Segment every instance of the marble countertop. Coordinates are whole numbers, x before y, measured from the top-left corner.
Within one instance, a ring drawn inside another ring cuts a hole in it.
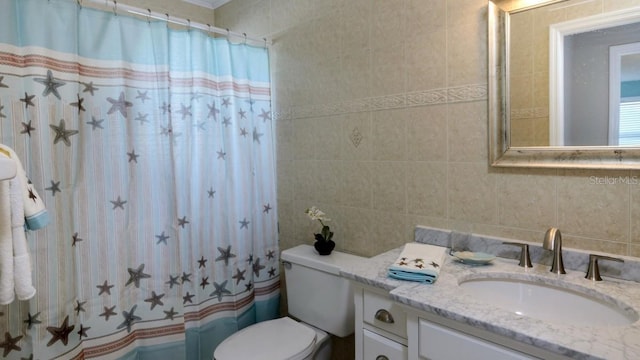
[[[636,282],[603,277],[605,281],[595,282],[585,279],[583,271],[567,270],[567,274],[561,275],[550,273],[547,265],[534,264],[533,268],[527,269],[517,266],[517,260],[497,258],[488,266],[470,266],[459,262],[452,256],[448,255],[436,282],[431,285],[388,278],[386,274],[388,266],[396,260],[403,248],[398,248],[354,264],[348,268],[342,269],[341,275],[354,281],[389,291],[391,298],[398,302],[419,310],[429,312],[513,339],[554,353],[572,358],[587,359],[640,359],[640,321],[625,326],[590,326],[555,323],[522,316],[475,298],[458,286],[459,282],[473,278],[503,278],[532,279],[544,283],[578,289],[582,292],[597,297],[607,297],[615,300],[629,311],[640,311],[640,284]]]

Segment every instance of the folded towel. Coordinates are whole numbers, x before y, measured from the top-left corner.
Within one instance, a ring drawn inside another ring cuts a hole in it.
[[[435,282],[439,274],[440,270],[445,258],[446,248],[427,244],[415,243],[407,243],[397,260],[388,268],[388,276],[396,279],[421,282],[431,284]]]
[[[38,194],[32,183],[28,178],[19,158],[13,149],[0,143],[0,153],[5,154],[9,154],[9,158],[13,159],[17,165],[17,173],[16,178],[20,178],[23,188],[22,197],[23,195],[23,202],[25,222],[26,228],[29,230],[35,230],[45,227],[49,222],[49,216],[42,198]]]

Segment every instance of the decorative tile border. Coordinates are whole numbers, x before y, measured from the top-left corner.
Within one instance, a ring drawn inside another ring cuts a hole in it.
[[[351,113],[392,109],[462,102],[479,101],[487,99],[487,84],[475,84],[464,86],[440,89],[437,89],[367,98],[340,103],[325,104],[321,105],[299,106],[289,108],[274,113],[274,119],[278,120],[327,116]]]

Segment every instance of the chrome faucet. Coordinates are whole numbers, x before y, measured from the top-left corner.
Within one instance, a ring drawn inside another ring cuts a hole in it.
[[[550,271],[557,274],[566,274],[563,263],[562,252],[562,240],[560,230],[552,227],[548,229],[545,235],[543,242],[543,248],[547,250],[553,250],[553,259],[551,269]]]

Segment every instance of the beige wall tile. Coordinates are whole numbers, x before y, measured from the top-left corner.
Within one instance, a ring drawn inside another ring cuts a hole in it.
[[[364,256],[371,256],[375,255],[375,250],[371,250],[376,246],[376,243],[382,242],[382,239],[378,239],[373,225],[377,219],[373,210],[351,207],[347,207],[344,211],[343,235],[344,241],[342,249],[349,252]]]
[[[315,147],[313,150],[316,154],[316,158],[322,160],[336,160],[340,158],[340,155],[342,143],[341,139],[342,129],[342,124],[343,120],[342,116],[327,116],[329,117],[317,118],[316,120],[315,133],[312,135],[316,138],[314,143]]]
[[[340,186],[339,201],[340,205],[370,209],[372,205],[372,193],[373,173],[372,162],[352,161],[344,161],[339,164],[342,167],[343,179],[342,185]]]
[[[342,47],[342,52],[349,52],[354,49],[361,50],[370,48],[372,39],[370,35],[371,31],[371,21],[373,9],[373,2],[369,0],[354,0],[350,1],[346,1],[342,9],[342,15],[341,19],[342,33],[341,39]]]
[[[271,17],[272,22],[271,24],[276,32],[282,31],[296,27],[302,22],[313,17],[315,8],[313,0],[301,0],[297,1],[281,0],[273,0],[269,1],[264,1],[260,2],[261,5],[266,6],[270,5],[270,8],[265,10],[264,14]]]
[[[320,161],[316,163],[317,169],[315,172],[316,179],[315,184],[316,199],[321,202],[331,204],[342,202],[344,179],[345,181],[345,168],[341,162],[337,161]]]
[[[410,108],[406,110],[407,142],[408,160],[421,161],[447,161],[448,146],[447,141],[448,134],[447,119],[447,105],[435,105],[436,106]]]
[[[398,162],[388,162],[374,162],[372,165],[372,184],[373,208],[377,210],[405,214],[407,205],[406,194],[407,189],[406,182],[406,166]]]
[[[278,159],[277,164],[277,193],[278,199],[284,200],[289,200],[294,198],[295,190],[295,161],[293,160]]]
[[[372,0],[373,8],[371,26],[371,39],[372,37],[371,47],[376,50],[382,50],[386,49],[388,51],[393,48],[398,44],[402,44],[404,36],[405,16],[405,10],[406,0]]]
[[[458,27],[470,24],[475,26],[479,29],[486,29],[485,25],[487,16],[487,0],[446,0],[447,11],[446,15],[447,21],[447,27]]]
[[[334,90],[342,96],[343,101],[365,98],[371,96],[371,85],[372,71],[371,50],[367,48],[358,49],[358,48],[343,50],[342,55],[342,64],[339,70],[340,79],[337,83],[337,88]]]
[[[520,170],[505,170],[498,178],[498,221],[500,225],[516,228],[542,231],[553,226],[557,226],[556,201],[556,171],[549,170],[524,171]]]
[[[485,162],[488,157],[487,134],[487,107],[486,103],[480,102],[468,102],[466,103],[455,103],[448,106],[448,114],[447,118],[449,129],[449,161],[480,162]]]
[[[386,110],[373,113],[372,124],[372,134],[374,146],[372,150],[372,156],[374,160],[402,160],[406,159],[406,123],[404,110]]]
[[[429,0],[429,6],[425,6],[424,0],[405,0],[406,12],[406,20],[405,33],[408,38],[413,33],[423,31],[431,32],[440,30],[446,27],[447,15],[447,0]]]
[[[404,217],[402,214],[379,211],[374,212],[375,220],[373,227],[374,232],[378,241],[369,241],[368,250],[365,256],[372,256],[401,246],[407,242],[404,236]]]
[[[406,164],[407,184],[407,210],[409,214],[416,215],[443,218],[447,217],[447,164],[444,162],[409,162]]]
[[[285,249],[298,245],[294,242],[295,236],[295,230],[296,228],[294,220],[294,202],[289,200],[278,200],[278,220],[280,228],[279,233],[279,240],[281,248]]]
[[[467,84],[475,84],[486,83],[487,79],[486,32],[486,20],[484,26],[476,23],[469,23],[448,29],[447,34],[447,86],[452,87]],[[476,36],[469,36],[469,34],[476,34]]]
[[[294,200],[316,201],[318,199],[317,186],[318,180],[317,161],[309,160],[297,160],[293,162],[293,175],[294,179],[293,183],[294,189]]]
[[[292,149],[294,153],[294,158],[300,160],[304,160],[317,159],[317,154],[319,147],[319,142],[320,140],[317,135],[317,128],[319,124],[319,118],[306,118],[302,119],[297,119],[293,121],[293,132],[294,140],[292,145]]]
[[[449,218],[479,223],[494,224],[497,222],[497,206],[496,202],[497,194],[496,175],[489,173],[487,164],[460,163],[450,163],[448,174],[448,184],[449,199],[448,203],[449,211]]]
[[[401,41],[385,48],[374,48],[372,51],[372,61],[371,96],[376,96],[392,94],[396,94],[404,92],[405,86],[405,73],[404,46]]]
[[[595,239],[608,239],[612,241],[623,242],[629,242],[630,207],[629,192],[629,185],[618,180],[628,178],[630,172],[584,171],[576,171],[565,170],[559,172],[560,177],[557,184],[558,210],[558,227],[567,233],[579,236]]]
[[[406,91],[410,92],[427,89],[437,89],[446,87],[447,56],[447,52],[442,50],[446,48],[446,31],[439,29],[432,29],[426,28],[416,28],[415,31],[408,33],[404,49],[405,71],[404,77],[406,82]]]

